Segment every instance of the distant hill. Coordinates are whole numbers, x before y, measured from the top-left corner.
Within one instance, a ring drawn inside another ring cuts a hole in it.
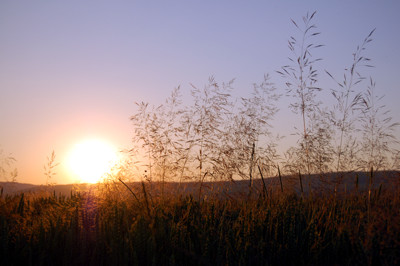
[[[290,175],[282,177],[282,189],[285,191],[295,191],[300,194],[302,184],[304,194],[311,191],[316,194],[332,191],[336,188],[337,192],[354,191],[357,183],[359,191],[367,190],[370,182],[370,173],[366,172],[354,172],[352,173],[333,173],[321,175],[314,174],[301,176],[301,184],[299,175]],[[168,182],[164,184],[164,191],[168,194],[172,194],[178,192],[185,194],[199,195],[200,187],[202,196],[213,194],[222,197],[233,197],[239,195],[247,195],[249,191],[250,180],[239,180],[235,181],[202,182],[201,186],[199,182],[184,182],[180,184],[177,182]],[[48,192],[68,196],[74,191],[86,191],[90,188],[97,189],[98,184],[76,184],[56,185],[49,187],[42,185],[37,185],[22,183],[0,182],[0,187],[3,191],[3,194]],[[397,171],[373,172],[371,187],[378,188],[381,184],[383,189],[391,189],[400,185],[400,172]],[[281,180],[277,177],[271,177],[269,178],[264,178],[264,182],[260,179],[253,180],[252,185],[253,191],[263,191],[264,184],[268,192],[281,192]],[[161,182],[146,183],[146,189],[155,194],[161,193]],[[136,193],[142,193],[142,186],[140,181],[126,184]],[[122,183],[117,182],[116,184],[122,191],[126,189]]]
[[[93,185],[85,184],[67,184],[50,186],[48,187],[44,185],[36,185],[23,183],[13,182],[0,182],[0,189],[3,189],[3,195],[9,194],[32,193],[45,192],[45,191],[49,192],[68,196],[73,191],[79,190],[83,191],[89,189],[87,188]]]
[[[13,182],[0,182],[0,189],[2,189],[3,193],[3,194],[7,194],[18,193],[21,191],[29,190],[38,187],[37,185],[23,183]]]

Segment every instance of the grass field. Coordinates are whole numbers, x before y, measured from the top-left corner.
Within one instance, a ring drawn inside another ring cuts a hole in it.
[[[132,193],[123,187],[105,183],[96,190],[73,192],[68,196],[48,193],[25,193],[0,196],[0,265],[292,265],[396,265],[400,263],[400,196],[398,184],[388,187],[376,186],[361,190],[354,189],[338,193],[302,193],[286,186],[283,193],[278,188],[256,189],[250,195],[246,192],[222,196],[216,189],[205,197],[198,198],[196,193],[167,193],[162,197],[154,188],[157,184],[143,184],[143,186],[127,184],[132,188]],[[398,174],[391,178],[398,183]]]

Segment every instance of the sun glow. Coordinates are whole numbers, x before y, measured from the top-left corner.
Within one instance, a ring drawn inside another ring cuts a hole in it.
[[[104,141],[96,139],[90,139],[77,144],[73,148],[69,156],[68,165],[71,172],[78,176],[80,182],[87,183],[95,183],[99,182],[102,176],[110,170],[112,166],[116,164],[117,158],[117,152],[115,148],[110,144]]]

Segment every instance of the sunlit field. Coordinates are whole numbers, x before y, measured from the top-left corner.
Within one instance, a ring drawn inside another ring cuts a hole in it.
[[[197,193],[189,194],[170,186],[168,194],[162,197],[156,192],[160,184],[129,184],[131,192],[121,185],[106,183],[100,184],[88,191],[72,192],[69,196],[24,194],[0,197],[1,264],[70,265],[289,265],[397,265],[400,261],[400,206],[399,173],[394,176],[398,183],[389,189],[375,186],[365,190],[353,190],[334,194],[320,194],[318,190],[307,193],[296,193],[289,185],[289,181],[285,179],[282,193],[279,185],[268,184],[266,191],[261,186],[255,186],[251,195],[243,188],[237,193],[225,191],[226,185],[204,190],[206,196],[199,199]]]
[[[212,76],[203,88],[191,84],[189,101],[178,86],[161,105],[138,101],[130,121],[133,126],[131,146],[120,152],[108,139],[96,138],[83,139],[68,148],[68,157],[62,162],[77,181],[76,185],[57,185],[54,181],[59,163],[56,150],[48,157],[44,167],[45,184],[40,186],[19,183],[14,157],[0,153],[0,173],[6,182],[0,183],[0,265],[400,265],[400,160],[396,132],[399,126],[388,110],[373,78],[363,76],[363,70],[372,67],[367,51],[376,31],[370,29],[351,55],[344,72],[337,76],[325,69],[317,71],[321,59],[312,55],[321,48],[316,22],[316,11],[291,22],[295,32],[288,40],[289,56],[287,64],[274,73],[284,80],[285,88],[274,85],[272,75],[267,75],[244,97],[234,97],[234,81],[220,83]],[[289,133],[274,134],[271,123],[281,108],[289,109],[300,124]],[[331,99],[328,105],[319,98],[322,89],[318,82],[322,71],[336,85],[328,92]],[[295,136],[296,143],[283,152],[278,145],[284,141],[283,134]],[[289,106],[281,106],[284,98],[290,100]]]

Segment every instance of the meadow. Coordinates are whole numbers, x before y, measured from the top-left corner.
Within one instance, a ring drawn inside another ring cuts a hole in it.
[[[319,190],[304,192],[289,187],[290,181],[285,177],[283,193],[278,185],[269,184],[265,191],[260,179],[250,195],[244,186],[235,192],[222,193],[223,187],[205,190],[204,197],[198,198],[191,193],[172,191],[161,196],[160,184],[127,184],[132,191],[117,183],[99,184],[95,188],[83,192],[76,191],[67,196],[50,192],[0,195],[0,251],[1,265],[396,265],[400,263],[400,213],[399,173],[392,173],[390,180],[397,181],[389,186],[370,186],[362,190],[355,187],[345,192],[319,194]]]
[[[46,185],[42,192],[0,193],[0,265],[7,265],[396,265],[400,264],[400,183],[398,142],[394,134],[398,126],[386,110],[372,77],[365,78],[360,70],[371,67],[370,59],[364,55],[374,33],[373,29],[356,49],[341,81],[330,72],[324,71],[334,82],[336,88],[324,89],[318,85],[320,58],[311,55],[324,46],[316,43],[319,33],[314,23],[315,12],[304,16],[301,23],[291,20],[298,33],[288,41],[290,52],[289,63],[276,72],[285,80],[285,91],[278,90],[267,74],[261,83],[255,85],[249,97],[233,98],[234,81],[220,84],[212,76],[202,89],[192,84],[190,104],[184,105],[180,88],[176,88],[163,105],[155,106],[145,103],[137,103],[137,112],[130,118],[134,128],[132,146],[126,152],[130,159],[111,170],[102,181],[85,189],[72,189],[69,194],[56,193],[52,178],[56,166],[54,152],[45,167]],[[289,106],[300,123],[292,134],[298,137],[296,144],[281,154],[277,151],[282,137],[272,133],[272,122],[279,109],[279,101],[284,94],[293,100]],[[325,105],[318,96],[326,90],[332,97],[331,105]],[[15,183],[16,174],[10,173],[11,178]],[[4,168],[0,165],[1,174],[6,175]]]

